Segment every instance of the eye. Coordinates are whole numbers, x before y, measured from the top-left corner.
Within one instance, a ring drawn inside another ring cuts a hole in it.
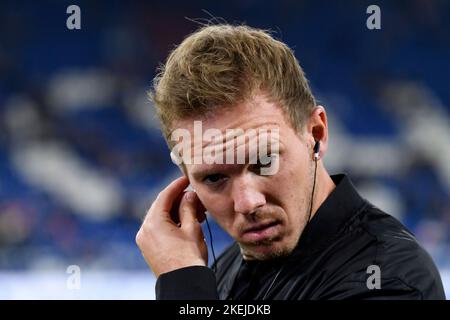
[[[227,178],[222,174],[211,174],[206,176],[201,180],[206,184],[212,185],[217,184],[225,180]]]

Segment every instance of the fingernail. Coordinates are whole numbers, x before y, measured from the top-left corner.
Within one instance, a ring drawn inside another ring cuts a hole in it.
[[[187,201],[192,202],[194,199],[194,193],[192,192],[186,192],[185,196]]]

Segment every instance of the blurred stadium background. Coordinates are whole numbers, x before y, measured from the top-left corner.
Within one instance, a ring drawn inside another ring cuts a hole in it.
[[[219,3],[206,1],[161,1],[157,3],[138,1],[2,1],[0,5],[0,299],[68,299],[75,298],[154,299],[154,280],[134,242],[142,218],[158,191],[180,173],[171,161],[151,105],[145,96],[159,63],[165,60],[169,50],[198,26],[189,19],[199,18],[203,22],[210,18],[208,12],[229,22],[245,22],[252,26],[271,29],[293,48],[311,83],[314,92],[329,114],[331,145],[325,161],[331,173],[348,172],[364,196],[405,223],[432,256],[440,269],[448,298],[450,291],[450,37],[450,1],[288,1],[231,0]],[[369,31],[366,27],[366,7],[374,3],[381,7],[382,30]],[[81,7],[81,30],[68,30],[66,9],[72,3]],[[78,265],[81,269],[81,290],[69,290],[66,285],[68,265]],[[231,240],[212,222],[215,251],[220,252]]]

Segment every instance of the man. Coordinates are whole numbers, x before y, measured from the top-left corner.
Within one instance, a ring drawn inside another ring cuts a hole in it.
[[[439,274],[429,255],[421,248],[411,233],[395,219],[361,198],[346,175],[329,176],[322,162],[328,146],[328,125],[325,108],[317,105],[302,70],[290,49],[263,31],[244,26],[217,25],[204,27],[188,37],[173,51],[155,81],[153,99],[167,140],[174,158],[186,175],[176,180],[160,193],[152,205],[135,239],[148,264],[158,278],[156,288],[156,299],[445,299]],[[235,241],[217,260],[215,273],[207,267],[207,250],[200,224],[205,218],[205,208]],[[255,159],[254,141],[268,141],[268,157]],[[230,151],[245,150],[244,161],[239,161],[234,154],[223,163],[222,150]],[[199,122],[202,130],[217,134],[192,140],[187,138],[198,135]],[[212,155],[215,161],[206,161],[205,154]],[[195,191],[183,192],[190,183]],[[229,129],[238,129],[230,138]],[[273,170],[262,174],[270,166]],[[181,135],[184,143],[178,143]]]

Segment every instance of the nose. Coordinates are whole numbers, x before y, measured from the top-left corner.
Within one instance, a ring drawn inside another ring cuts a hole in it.
[[[234,203],[234,209],[235,213],[245,214],[249,214],[253,213],[256,209],[266,204],[266,200],[264,195],[258,188],[257,184],[249,177],[242,177],[234,181],[232,195]]]

